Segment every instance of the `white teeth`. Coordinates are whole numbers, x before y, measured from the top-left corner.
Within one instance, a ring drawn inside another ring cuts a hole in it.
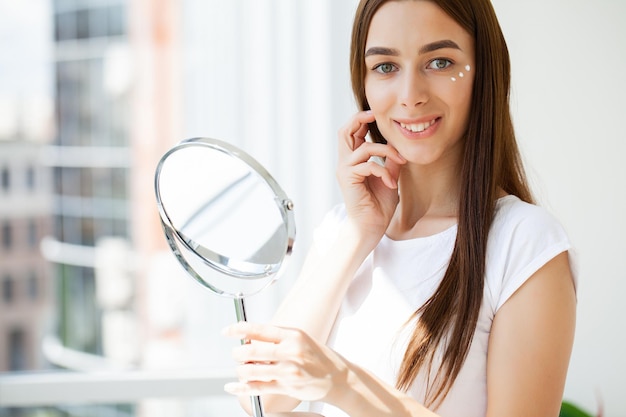
[[[435,123],[436,119],[434,119],[428,122],[415,124],[405,124],[400,122],[401,127],[405,129],[409,130],[413,132],[422,132]]]

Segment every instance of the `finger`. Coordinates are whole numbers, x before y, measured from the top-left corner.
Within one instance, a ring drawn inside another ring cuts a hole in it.
[[[254,362],[272,362],[282,359],[279,355],[278,348],[280,345],[275,343],[257,342],[258,343],[245,344],[235,348],[232,351],[232,356],[234,360],[241,363]]]
[[[387,158],[384,165],[385,167],[388,171],[391,177],[395,179],[396,180],[396,182],[399,177],[400,170],[401,166],[402,165],[406,163],[405,159],[401,157],[401,162],[400,162],[395,158],[390,157],[388,158]]]
[[[237,376],[240,382],[245,382],[247,383],[252,381],[263,382],[275,381],[280,379],[280,376],[278,375],[280,366],[273,363],[245,363],[247,364],[242,364],[237,367]]]
[[[250,382],[267,382],[276,381],[280,383],[292,386],[301,384],[305,381],[310,380],[311,374],[309,369],[291,361],[285,361],[273,363],[247,363],[241,364],[237,367],[236,371],[239,382],[249,383]],[[316,370],[316,365],[312,365],[314,370]]]
[[[339,136],[343,138],[345,144],[347,145],[349,149],[353,150],[359,147],[365,140],[365,138],[369,129],[368,123],[374,122],[375,118],[371,111],[364,111],[355,114],[345,126],[339,131]]]
[[[284,391],[276,381],[262,382],[252,381],[247,383],[239,382],[231,382],[224,385],[224,390],[228,393],[239,396],[244,395],[250,396],[254,395],[271,394],[280,394]]]
[[[367,143],[353,151],[351,155],[347,157],[346,162],[349,165],[355,165],[367,161],[372,157],[379,157],[385,159],[392,159],[398,164],[402,165],[407,161],[399,154],[397,150],[388,144],[371,143]]]
[[[367,128],[368,124],[375,121],[375,117],[372,111],[368,110],[366,111],[362,111],[355,114],[349,122],[347,126],[347,131],[351,134],[355,134],[364,127]]]
[[[357,131],[352,134],[353,142],[352,150],[359,148],[362,144],[366,142],[366,136],[369,130],[369,126],[366,124],[362,124]]]
[[[362,180],[367,177],[373,176],[381,179],[381,180],[388,188],[393,189],[397,189],[397,181],[387,168],[382,166],[377,163],[372,161],[370,161],[354,166],[352,172]]]
[[[248,340],[254,340],[273,343],[278,343],[284,339],[288,333],[287,329],[282,328],[275,326],[264,324],[244,322],[242,321],[227,327],[221,332],[224,336]]]

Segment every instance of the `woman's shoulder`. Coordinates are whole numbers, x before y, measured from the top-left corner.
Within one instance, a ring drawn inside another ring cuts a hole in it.
[[[565,230],[559,220],[549,211],[541,206],[525,202],[513,195],[508,195],[499,199],[497,203],[495,216],[490,231],[488,243],[488,248],[492,256],[522,258],[558,248],[560,249],[569,247],[569,239]]]
[[[515,232],[524,232],[532,234],[537,233],[544,233],[549,230],[558,230],[564,232],[561,224],[555,216],[545,208],[541,206],[523,201],[516,196],[512,195],[508,195],[501,198],[497,201],[495,216],[492,225],[491,233],[502,233],[509,235]]]
[[[487,255],[487,277],[486,284],[491,293],[494,309],[497,310],[519,286],[543,265],[560,253],[569,250],[571,246],[566,232],[560,222],[545,208],[522,201],[516,196],[509,195],[498,200],[496,208],[496,212],[489,236]]]

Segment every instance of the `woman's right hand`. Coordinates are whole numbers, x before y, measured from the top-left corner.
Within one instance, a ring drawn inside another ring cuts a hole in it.
[[[376,244],[385,232],[394,213],[399,200],[397,185],[400,168],[406,161],[391,145],[367,142],[365,138],[369,130],[368,123],[375,121],[374,115],[369,111],[362,111],[353,116],[351,120],[339,131],[338,144],[338,164],[336,174],[346,207],[348,217],[364,239],[372,239]],[[374,155],[385,159],[384,167],[369,159]]]

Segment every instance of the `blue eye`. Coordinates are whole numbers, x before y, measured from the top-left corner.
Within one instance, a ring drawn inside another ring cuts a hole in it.
[[[382,63],[374,67],[374,70],[380,73],[385,74],[386,74],[390,73],[395,70],[395,66],[393,64],[389,63]]]
[[[450,60],[442,58],[438,58],[433,60],[429,63],[428,68],[433,69],[439,70],[444,69],[453,64]]]

